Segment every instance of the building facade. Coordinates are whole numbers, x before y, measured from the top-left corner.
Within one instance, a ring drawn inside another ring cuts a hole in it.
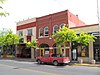
[[[70,28],[72,27],[83,26],[85,25],[85,23],[79,20],[78,16],[73,14],[67,10],[63,11],[51,14],[45,16],[39,17],[36,19],[36,25],[37,29],[36,31],[37,35],[36,37],[38,40],[38,44],[39,50],[37,50],[38,52],[36,53],[40,53],[37,55],[41,55],[42,52],[42,55],[46,53],[45,52],[49,51],[55,54],[56,54],[60,53],[58,49],[56,42],[55,44],[53,37],[52,39],[52,34],[58,30],[63,27],[64,24],[68,25],[66,26]],[[66,57],[67,56],[71,58],[70,54],[71,56],[71,49],[69,44],[67,44],[67,47],[65,51],[64,52]],[[61,49],[64,50],[63,48]]]
[[[85,52],[81,52],[83,51],[81,50],[80,52],[80,48],[76,49],[77,54],[76,52],[77,59],[76,57],[77,61],[78,61],[82,59],[83,59],[84,62],[91,62],[91,60],[97,60],[95,61],[100,62],[100,43],[99,39],[100,41],[99,36],[99,25],[97,24],[91,24],[93,25],[88,25],[76,27],[70,28],[72,29],[76,31],[77,31],[77,33],[83,32],[91,34],[92,34],[98,39],[95,39],[95,42],[90,42],[89,45],[85,50]],[[72,53],[73,56],[73,50],[76,48],[73,48]],[[81,54],[83,53],[84,55]],[[72,58],[73,58],[73,57],[72,56]]]
[[[31,58],[35,58],[36,56],[40,56],[41,54],[41,56],[48,53],[52,53],[57,54],[61,52],[64,52],[64,54],[66,57],[70,57],[71,60],[76,61],[80,61],[78,60],[83,59],[84,62],[91,62],[91,60],[95,59],[96,61],[100,61],[100,55],[99,57],[100,52],[99,47],[100,47],[98,41],[97,42],[98,38],[95,43],[91,42],[90,42],[89,46],[86,48],[84,49],[87,49],[83,51],[86,51],[82,53],[80,47],[79,47],[76,49],[73,44],[71,47],[70,43],[67,43],[66,45],[66,49],[65,51],[63,45],[62,48],[59,48],[57,44],[55,43],[53,38],[52,37],[53,32],[55,32],[59,29],[62,28],[62,27],[65,23],[67,26],[68,27],[72,29],[77,30],[77,33],[79,33],[83,31],[83,32],[87,32],[96,36],[97,38],[98,36],[98,24],[91,25],[87,25],[83,22],[80,20],[79,20],[78,16],[73,14],[67,10],[66,10],[64,11],[63,11],[55,13],[40,17],[36,18],[34,18],[22,21],[17,23],[17,33],[24,41],[22,41],[22,44],[21,46],[24,47],[25,46],[25,42],[24,42],[25,41],[37,40],[38,44],[37,43],[38,48],[35,51],[31,49],[30,50],[29,54],[31,54]],[[23,48],[22,49],[24,50],[18,49],[17,50],[17,54],[26,53],[24,53],[25,49]],[[24,46],[23,44],[24,43]]]
[[[33,19],[30,19],[18,22],[17,25],[17,30],[16,34],[20,36],[21,40],[20,38],[20,43],[17,48],[16,53],[17,57],[26,57],[33,58],[34,56],[33,55],[34,53],[32,52],[34,51],[26,47],[26,42],[34,40],[36,40],[36,18],[31,18]]]

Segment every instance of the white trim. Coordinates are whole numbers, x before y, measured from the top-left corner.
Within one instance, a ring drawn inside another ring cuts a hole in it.
[[[42,33],[43,32],[43,28],[41,28],[40,27],[38,31],[39,33],[39,37],[43,37],[44,36],[40,36],[40,29],[41,29],[42,29]]]
[[[17,22],[17,26],[23,25],[28,23],[35,22],[36,22],[36,18],[32,18],[30,19],[29,19]]]

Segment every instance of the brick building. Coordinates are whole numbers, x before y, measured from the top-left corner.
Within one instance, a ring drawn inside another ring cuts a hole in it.
[[[57,31],[59,29],[65,24],[70,28],[75,29],[73,30],[79,29],[81,30],[77,32],[80,33],[82,31],[91,33],[98,32],[98,25],[85,25],[85,23],[80,20],[79,20],[78,16],[73,14],[67,10],[63,11],[55,13],[40,17],[36,18],[34,18],[18,22],[17,25],[17,33],[20,37],[21,35],[22,40],[23,40],[20,47],[22,47],[22,50],[21,48],[17,49],[17,54],[21,54],[21,53],[25,54],[24,51],[32,56],[30,57],[33,58],[39,55],[43,55],[45,53],[49,53],[47,52],[51,53],[51,52],[56,54],[60,52],[61,51],[63,51],[65,52],[64,53],[64,55],[70,57],[71,60],[74,60],[73,57],[73,53],[74,51],[72,50],[76,50],[76,59],[74,59],[77,61],[81,59],[84,59],[85,62],[91,61],[92,59],[96,59],[96,58],[93,52],[95,52],[93,46],[97,44],[93,43],[91,43],[90,42],[89,47],[86,48],[90,51],[86,52],[88,53],[87,56],[81,56],[77,55],[79,54],[79,49],[73,49],[72,48],[71,50],[71,46],[70,44],[66,44],[66,50],[64,51],[63,46],[62,45],[62,49],[61,47],[59,51],[59,49],[57,45],[54,41],[55,40],[51,37],[53,33],[53,32]],[[37,50],[31,50],[33,49],[27,50],[31,52],[29,52],[25,51],[25,47],[22,46],[25,46],[25,42],[23,41],[29,41],[33,40],[33,39],[38,41],[37,47],[38,46]],[[99,47],[98,44],[97,46]],[[93,26],[93,30],[92,28]]]

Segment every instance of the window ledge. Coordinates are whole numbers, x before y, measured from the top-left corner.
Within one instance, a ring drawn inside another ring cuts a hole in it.
[[[42,37],[38,37],[41,38],[48,38],[50,36],[40,36]]]

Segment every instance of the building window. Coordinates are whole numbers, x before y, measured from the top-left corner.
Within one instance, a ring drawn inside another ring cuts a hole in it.
[[[64,24],[63,22],[60,26],[60,30],[64,25]]]
[[[23,36],[23,31],[19,31],[19,36]]]
[[[49,34],[49,32],[48,27],[45,27],[44,30],[44,36],[48,36]]]
[[[28,30],[28,34],[29,36],[32,35],[32,29],[28,29],[27,32]]]
[[[41,27],[39,30],[39,37],[42,37],[43,35],[43,29]]]
[[[55,25],[53,29],[54,34],[58,29],[58,25]]]

